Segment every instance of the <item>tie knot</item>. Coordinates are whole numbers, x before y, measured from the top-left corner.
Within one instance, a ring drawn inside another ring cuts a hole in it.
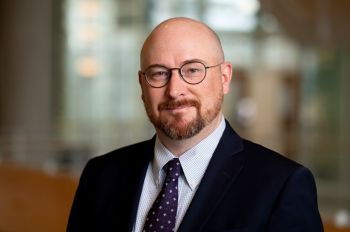
[[[165,165],[166,176],[172,178],[178,178],[180,176],[181,172],[181,166],[180,162],[178,158],[175,158],[171,160]]]

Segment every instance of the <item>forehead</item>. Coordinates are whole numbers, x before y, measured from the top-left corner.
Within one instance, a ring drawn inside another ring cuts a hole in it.
[[[219,41],[217,41],[216,35],[205,26],[199,23],[185,22],[173,22],[168,24],[162,24],[156,28],[146,40],[141,53],[141,67],[145,67],[157,63],[165,65],[180,65],[187,60],[200,59],[209,62],[219,59],[221,47]]]

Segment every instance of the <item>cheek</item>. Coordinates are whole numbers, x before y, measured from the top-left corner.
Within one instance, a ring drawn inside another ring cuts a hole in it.
[[[217,106],[218,102],[222,97],[224,93],[224,89],[222,83],[220,82],[211,82],[207,84],[209,85],[203,86],[200,97],[203,110],[207,110]]]
[[[216,96],[223,94],[223,90],[224,91],[222,83],[219,81],[209,81],[211,82],[207,82],[206,85],[203,85],[200,90],[203,98],[208,100],[209,101],[210,101],[216,98]]]
[[[153,110],[157,110],[158,105],[160,102],[161,97],[160,97],[159,93],[158,93],[154,91],[144,90],[142,94],[142,99],[145,105]]]

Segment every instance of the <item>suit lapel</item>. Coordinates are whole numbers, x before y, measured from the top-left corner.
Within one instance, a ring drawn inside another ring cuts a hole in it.
[[[233,183],[243,167],[244,163],[244,158],[243,153],[239,153],[243,148],[243,144],[241,139],[233,130],[226,121],[226,128],[222,137],[215,151],[201,182],[195,195],[186,213],[178,230],[179,232],[184,231],[200,231],[206,223],[219,203]]]
[[[142,191],[144,181],[147,170],[149,163],[153,157],[154,155],[154,150],[155,136],[147,143],[146,147],[144,147],[140,150],[144,155],[145,159],[137,160],[135,160],[136,164],[136,166],[135,170],[139,170],[135,179],[136,189],[136,191],[133,203],[129,222],[128,223],[128,231],[133,231],[133,229],[136,218],[139,202]],[[130,196],[125,196],[128,197]]]

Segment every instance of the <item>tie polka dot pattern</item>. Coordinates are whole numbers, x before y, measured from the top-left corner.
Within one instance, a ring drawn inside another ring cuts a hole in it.
[[[173,231],[175,230],[175,223],[177,211],[178,201],[178,179],[181,174],[181,166],[178,158],[174,158],[167,163],[164,167],[166,171],[166,177],[162,189],[156,199],[147,215],[145,224],[143,230],[145,232],[156,232],[160,231],[164,232]]]

